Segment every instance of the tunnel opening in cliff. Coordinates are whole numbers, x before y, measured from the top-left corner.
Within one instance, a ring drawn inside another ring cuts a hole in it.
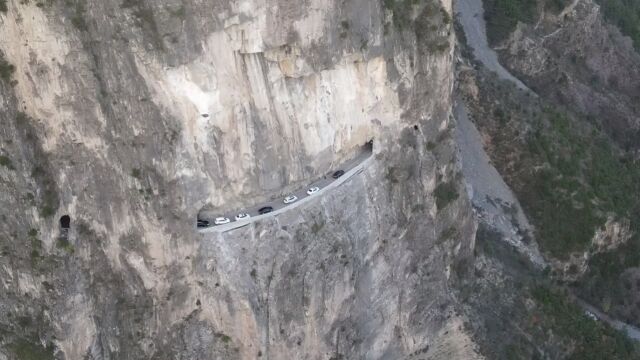
[[[70,227],[70,222],[71,220],[69,215],[64,215],[60,218],[59,223],[60,221],[60,227],[63,229],[69,229]]]

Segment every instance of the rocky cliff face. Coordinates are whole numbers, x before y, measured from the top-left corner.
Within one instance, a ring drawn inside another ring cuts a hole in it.
[[[540,94],[546,94],[558,104],[574,109],[585,118],[606,130],[623,148],[637,150],[639,146],[640,122],[638,105],[640,97],[640,56],[634,48],[630,38],[622,36],[617,28],[605,22],[601,9],[591,0],[577,0],[569,2],[560,12],[543,11],[535,24],[520,24],[514,33],[500,46],[502,57],[508,67],[512,69]]]
[[[0,81],[2,220],[0,224],[0,360],[34,356],[65,359],[110,359],[355,358],[474,357],[474,346],[461,329],[448,284],[472,252],[475,229],[468,201],[464,198],[451,135],[452,39],[448,2],[424,1],[410,6],[410,18],[399,25],[399,15],[379,2],[313,0],[298,4],[285,1],[66,1],[23,2],[11,0],[0,17],[0,50],[4,59],[16,68]],[[239,208],[278,195],[318,177],[354,153],[361,144],[375,137],[375,164],[336,191],[296,211],[230,233],[200,236],[194,229],[195,216],[203,206],[215,209]],[[71,217],[71,229],[61,229],[59,220],[64,214]]]

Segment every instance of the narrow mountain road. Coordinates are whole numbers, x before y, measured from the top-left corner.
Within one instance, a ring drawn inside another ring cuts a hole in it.
[[[250,207],[246,209],[231,211],[218,215],[226,217],[232,221],[222,225],[215,225],[198,229],[200,233],[217,232],[224,232],[249,225],[253,222],[285,212],[290,211],[309,201],[322,197],[325,193],[339,186],[351,178],[361,173],[372,160],[372,153],[370,149],[366,149],[356,157],[344,163],[339,167],[307,186],[296,191],[291,194],[296,196],[299,200],[285,205],[282,198]],[[236,215],[241,212],[249,214],[251,218],[234,221]],[[272,212],[265,214],[259,214],[259,209],[269,206],[273,208]],[[307,190],[312,187],[320,187],[319,191],[311,195],[307,195]],[[331,176],[336,170],[343,170],[344,174],[336,179]],[[213,219],[206,219],[213,224]]]
[[[574,301],[581,306],[584,310],[588,311],[597,317],[601,321],[608,323],[612,327],[627,334],[628,337],[636,341],[640,341],[640,329],[636,327],[615,319],[600,311],[600,310],[581,299],[574,296]]]

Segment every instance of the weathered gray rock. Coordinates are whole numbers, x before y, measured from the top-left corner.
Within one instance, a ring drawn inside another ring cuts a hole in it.
[[[422,353],[434,358],[471,358],[475,347],[459,325],[449,287],[458,265],[473,254],[475,226],[460,181],[451,134],[452,44],[451,26],[441,11],[423,11],[424,7],[450,9],[451,3],[428,2],[414,7],[417,26],[396,27],[380,2],[314,0],[298,4],[287,1],[87,1],[24,3],[14,0],[0,17],[0,51],[16,69],[12,84],[0,81],[2,153],[11,166],[0,166],[1,199],[0,248],[0,355],[12,359],[24,348],[66,359],[221,359],[246,358],[289,359],[415,358]],[[374,137],[375,164],[341,188],[294,212],[222,235],[199,235],[194,229],[195,215],[204,205],[217,210],[254,203],[307,182],[347,158]],[[451,184],[458,194],[437,205],[433,189],[442,183]],[[71,216],[71,230],[63,237],[57,220],[66,213]]]

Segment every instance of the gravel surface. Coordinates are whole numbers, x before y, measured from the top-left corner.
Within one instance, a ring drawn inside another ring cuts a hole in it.
[[[454,9],[461,24],[464,30],[468,45],[470,46],[476,59],[482,63],[486,68],[498,74],[499,78],[512,81],[517,87],[523,90],[532,91],[518,79],[511,74],[500,64],[496,52],[489,46],[486,34],[486,27],[484,19],[484,12],[482,0],[459,0],[454,2]]]
[[[501,176],[491,163],[489,157],[484,150],[480,134],[469,118],[464,104],[460,101],[456,101],[454,107],[454,115],[457,120],[456,135],[463,172],[465,178],[468,194],[477,211],[478,217],[502,233],[503,238],[528,257],[535,265],[541,268],[545,267],[545,262],[539,251],[535,242],[526,243],[523,238],[524,234],[532,230],[530,225],[517,199],[509,187],[503,180]]]

